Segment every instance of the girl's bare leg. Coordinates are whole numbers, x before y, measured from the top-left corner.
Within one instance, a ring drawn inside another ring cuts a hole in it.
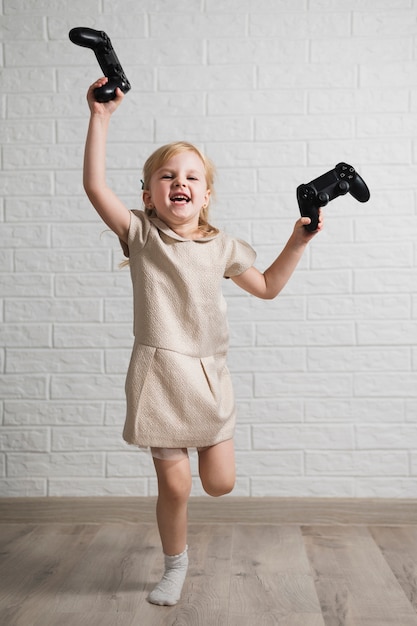
[[[187,510],[188,500],[191,490],[191,473],[189,459],[187,455],[181,460],[165,460],[153,458],[158,481],[158,497],[156,511],[159,530],[164,554],[171,555],[179,554],[184,551],[187,541]]]
[[[191,490],[191,472],[188,456],[181,460],[165,460],[153,458],[158,480],[157,520],[165,559],[165,572],[160,582],[151,593],[148,598],[151,603],[162,605],[173,605],[177,603],[180,597],[188,566],[187,543],[187,508],[188,500]]]
[[[236,475],[235,464],[234,443],[231,439],[199,451],[199,473],[203,487],[209,495],[216,497],[230,493],[233,489],[235,482]]]

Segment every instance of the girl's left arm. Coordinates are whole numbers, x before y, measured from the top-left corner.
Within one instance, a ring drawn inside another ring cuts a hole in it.
[[[255,296],[264,299],[272,299],[276,297],[284,287],[293,273],[301,258],[309,241],[323,228],[323,218],[320,210],[318,230],[311,232],[308,231],[303,227],[311,222],[310,218],[306,217],[300,218],[296,223],[293,231],[287,243],[280,254],[268,269],[263,274],[253,266],[241,274],[231,278],[241,288]]]

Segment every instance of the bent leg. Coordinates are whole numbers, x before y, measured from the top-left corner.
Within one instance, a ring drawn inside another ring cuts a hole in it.
[[[199,471],[200,477],[204,490],[210,495],[216,497],[230,493],[234,488],[236,476],[235,464],[234,443],[231,439],[199,451]]]

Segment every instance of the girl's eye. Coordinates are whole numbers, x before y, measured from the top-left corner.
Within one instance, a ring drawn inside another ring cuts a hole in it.
[[[174,175],[172,174],[167,173],[161,175],[161,180],[172,180],[174,177]],[[188,180],[197,181],[199,180],[197,176],[192,175],[188,175],[187,178]]]

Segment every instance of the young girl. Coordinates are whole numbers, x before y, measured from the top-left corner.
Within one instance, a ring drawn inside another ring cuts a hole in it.
[[[95,101],[92,91],[106,82],[102,77],[89,88],[87,98],[91,114],[85,149],[84,186],[89,199],[103,220],[119,238],[130,265],[134,298],[134,345],[126,380],[127,413],[123,437],[129,443],[151,449],[158,482],[157,519],[165,560],[165,572],[160,582],[150,594],[148,600],[158,605],[173,605],[178,602],[188,567],[187,544],[187,504],[191,489],[191,474],[187,448],[197,448],[199,457],[199,476],[208,495],[220,496],[231,492],[235,481],[234,444],[235,409],[231,379],[226,364],[228,337],[225,302],[221,290],[222,278],[231,278],[239,287],[259,298],[272,299],[281,291],[294,271],[308,243],[315,236],[304,228],[310,218],[299,218],[286,245],[278,257],[263,274],[253,267],[256,254],[247,243],[231,237],[211,226],[207,220],[209,202],[213,189],[213,165],[196,147],[182,142],[164,146],[151,155],[144,166],[143,197],[145,211],[130,211],[106,184],[106,142],[110,117],[125,97],[119,89],[114,100],[103,104]],[[323,227],[321,216],[318,231]]]

